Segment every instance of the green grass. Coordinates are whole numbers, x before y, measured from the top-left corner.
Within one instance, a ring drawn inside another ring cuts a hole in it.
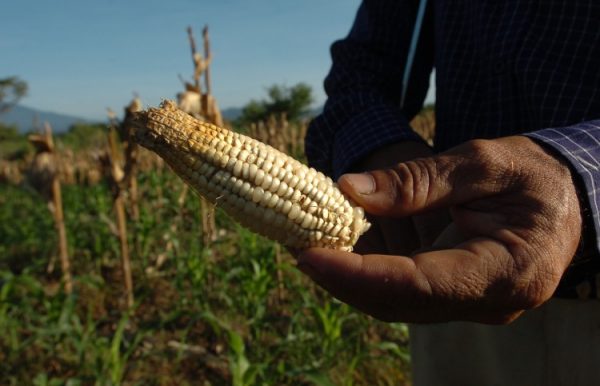
[[[394,385],[408,383],[409,364],[406,327],[401,324],[384,324],[367,317],[336,301],[315,286],[295,269],[291,257],[285,255],[281,264],[277,266],[275,244],[240,227],[218,211],[216,219],[221,235],[209,249],[202,245],[199,199],[190,195],[183,208],[179,208],[177,198],[183,186],[169,171],[143,174],[139,178],[141,196],[139,221],[128,223],[136,301],[134,309],[128,311],[124,305],[118,241],[113,231],[114,222],[109,189],[105,186],[63,186],[63,194],[69,249],[75,281],[75,292],[67,297],[61,289],[59,263],[52,273],[47,271],[48,262],[56,256],[56,239],[51,216],[41,197],[27,188],[0,185],[0,332],[0,385],[224,385]],[[166,263],[150,272],[158,257],[167,251]],[[283,273],[283,300],[279,297],[277,269]],[[170,240],[173,248],[165,248]]]

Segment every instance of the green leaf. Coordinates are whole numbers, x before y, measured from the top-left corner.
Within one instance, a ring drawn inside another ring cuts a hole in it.
[[[304,377],[310,382],[317,386],[336,386],[330,379],[326,374],[320,372],[318,373],[314,372],[312,373],[308,373],[304,374]]]

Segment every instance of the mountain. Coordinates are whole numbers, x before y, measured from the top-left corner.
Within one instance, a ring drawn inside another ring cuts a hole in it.
[[[40,126],[45,122],[49,123],[55,133],[67,131],[69,127],[76,123],[90,123],[89,120],[74,116],[39,110],[34,108],[28,107],[21,105],[17,105],[8,111],[0,114],[0,122],[10,125],[16,125],[21,133],[31,131],[34,121],[37,121]]]
[[[11,125],[16,125],[20,132],[26,132],[31,131],[35,120],[40,126],[45,122],[49,122],[52,127],[54,133],[58,133],[66,131],[75,123],[93,123],[90,120],[75,116],[45,111],[21,105],[17,105],[8,111],[0,114],[0,123]],[[232,121],[240,117],[242,113],[243,108],[239,107],[230,107],[222,110],[222,114],[225,119]],[[306,117],[312,117],[319,114],[322,110],[322,105],[309,111]]]
[[[228,107],[230,108],[225,108],[221,111],[223,118],[224,118],[229,121],[232,121],[240,117],[243,109],[238,107]]]

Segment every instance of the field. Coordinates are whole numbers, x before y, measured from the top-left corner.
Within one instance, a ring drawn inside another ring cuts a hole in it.
[[[22,135],[14,127],[0,126],[0,332],[0,385],[319,385],[410,385],[410,360],[406,325],[382,323],[349,308],[318,288],[294,267],[294,260],[281,246],[250,232],[230,220],[218,207],[214,212],[188,191],[181,180],[156,157],[132,144],[128,118],[142,107],[137,96],[127,108],[122,122],[111,112],[109,125],[74,125],[68,132],[52,137],[49,126],[44,134]],[[270,100],[252,101],[244,108],[246,133],[302,160],[307,108],[311,102],[310,89],[301,84],[290,88],[275,86],[268,89]],[[203,31],[204,58],[198,55],[192,29],[187,28],[194,67],[193,82],[185,82],[185,91],[179,94],[179,108],[219,125],[225,124],[211,91],[209,73],[210,53],[207,27]],[[430,142],[435,124],[434,111],[429,108],[412,121],[413,128]]]
[[[216,210],[217,238],[209,247],[203,241],[199,199],[191,195],[182,201],[183,183],[167,168],[151,168],[137,174],[140,218],[133,220],[128,206],[127,239],[130,249],[135,303],[129,308],[124,295],[118,233],[109,183],[104,179],[94,184],[66,184],[61,187],[74,292],[65,294],[57,255],[58,241],[52,216],[45,200],[26,180],[17,184],[0,183],[0,331],[0,385],[280,385],[388,385],[409,384],[410,366],[405,325],[380,323],[338,302],[316,287],[295,268],[293,259],[275,244],[236,225],[220,211]]]

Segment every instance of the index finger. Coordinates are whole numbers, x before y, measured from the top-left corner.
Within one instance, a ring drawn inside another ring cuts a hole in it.
[[[304,251],[298,258],[298,268],[309,275],[315,282],[337,298],[381,320],[411,322],[436,322],[454,320],[469,320],[490,323],[504,323],[515,318],[525,307],[510,296],[513,292],[512,259],[510,253],[501,243],[489,238],[471,239],[453,249],[421,253],[411,257],[373,254],[363,255],[322,248],[312,248]]]

